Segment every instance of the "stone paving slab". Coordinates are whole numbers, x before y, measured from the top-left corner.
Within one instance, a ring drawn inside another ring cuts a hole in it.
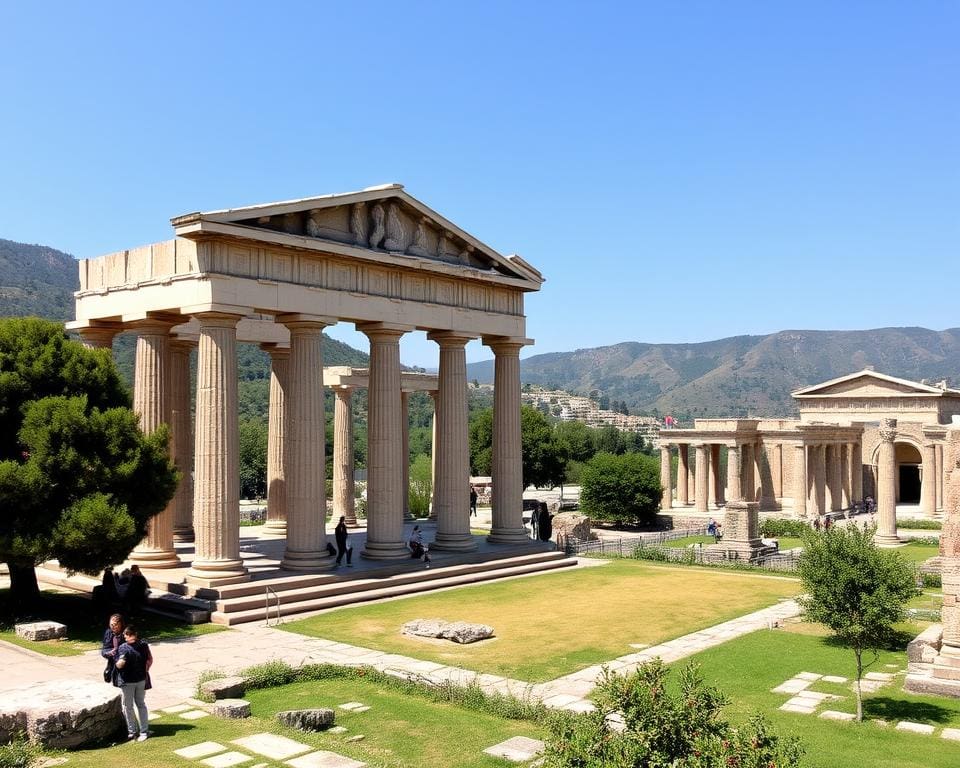
[[[895,727],[896,730],[926,735],[930,735],[934,733],[935,728],[931,725],[924,724],[907,721],[899,721]]]
[[[483,750],[484,753],[509,760],[513,762],[525,762],[531,760],[543,751],[545,745],[543,741],[521,736],[516,736]]]
[[[821,679],[825,682],[829,683],[842,684],[848,682],[848,678],[840,676],[825,676]]]
[[[207,741],[173,751],[175,754],[189,760],[194,760],[209,756],[217,753],[226,751],[227,747],[215,742]]]
[[[275,760],[284,760],[309,751],[313,748],[308,745],[286,737],[268,733],[261,733],[233,740],[231,743],[262,756]]]
[[[811,714],[815,711],[814,707],[796,705],[789,702],[780,706],[779,709],[783,711],[805,714]]]
[[[771,692],[789,694],[795,694],[807,689],[812,684],[808,681],[791,679],[770,690]]]
[[[820,713],[819,717],[825,719],[841,721],[853,721],[856,716],[852,713],[848,713],[832,710],[825,710]]]
[[[819,702],[830,700],[835,700],[841,698],[835,695],[815,691],[806,690],[799,692],[795,698],[807,699]]]
[[[182,719],[189,720],[197,720],[210,715],[207,711],[193,709],[193,710],[186,711],[179,714]]]
[[[336,753],[325,751],[318,751],[290,760],[285,763],[293,768],[362,768],[367,764]]]
[[[248,755],[233,751],[202,759],[200,762],[213,768],[229,768],[232,766],[239,765],[254,760]]]
[[[362,702],[349,702],[338,705],[340,709],[348,711],[354,711],[365,706]]]
[[[815,681],[821,679],[822,675],[816,673],[806,672],[801,672],[793,676],[797,679],[809,681]]]
[[[895,674],[891,673],[873,672],[868,672],[864,675],[864,679],[872,681],[877,681],[890,682],[895,678]]]
[[[960,729],[954,728],[944,728],[941,733],[941,737],[945,739],[951,740],[960,741]]]
[[[176,714],[187,711],[194,708],[187,704],[182,704],[169,707],[161,708],[161,712],[168,714]]]

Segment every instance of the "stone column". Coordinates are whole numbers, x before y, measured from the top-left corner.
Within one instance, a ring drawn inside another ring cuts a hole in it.
[[[707,451],[708,479],[708,508],[717,508],[718,465],[718,446],[714,444],[710,444],[706,446]]]
[[[94,326],[78,329],[82,344],[86,347],[92,349],[112,349],[113,341],[116,335],[121,329],[119,325],[112,327]]]
[[[842,509],[840,485],[841,487],[840,459],[837,444],[831,443],[824,447],[825,453],[826,495],[825,512],[835,512]]]
[[[433,417],[431,423],[431,487],[430,510],[428,519],[435,522],[437,518],[435,506],[436,497],[435,496],[437,467],[437,420],[436,416],[439,409],[439,391],[430,391],[429,394],[433,402]]]
[[[404,521],[412,521],[414,518],[410,511],[409,506],[410,479],[409,474],[410,463],[409,440],[409,400],[410,392],[401,390],[401,397],[402,427],[402,445],[403,459],[402,463],[403,475],[402,481],[404,490],[403,497],[403,517]],[[468,459],[468,476],[469,474],[469,457]],[[469,455],[469,445],[468,447],[468,457]]]
[[[951,426],[947,431],[944,462],[940,465],[946,470],[945,477],[944,521],[940,539],[940,548],[943,601],[941,612],[943,631],[940,655],[935,661],[934,677],[958,678],[957,668],[960,664],[960,465],[960,429]],[[937,665],[952,668],[947,670],[938,670]]]
[[[925,442],[922,447],[922,465],[920,511],[925,514],[934,515],[936,510],[936,453],[934,444],[930,442]]]
[[[370,344],[370,366],[368,392],[368,436],[367,537],[362,557],[378,560],[395,560],[409,557],[409,551],[403,539],[402,432],[399,342],[405,329],[378,323],[356,326],[368,337]]]
[[[192,341],[175,339],[170,342],[169,358],[170,362],[170,397],[172,440],[172,457],[182,477],[173,500],[174,511],[173,534],[174,541],[190,542],[194,540],[193,517],[193,494],[194,438],[192,425],[191,398],[190,354],[195,345]]]
[[[680,506],[688,505],[689,501],[689,455],[688,453],[689,445],[681,442],[678,446],[678,458],[677,501]]]
[[[852,501],[859,503],[863,501],[863,478],[862,455],[862,442],[859,440],[852,444],[851,459],[851,491]]]
[[[806,447],[802,442],[794,447],[794,479],[793,502],[794,514],[802,519],[807,516],[807,494],[808,484],[806,464]]]
[[[264,345],[271,358],[271,368],[269,398],[267,467],[267,515],[263,535],[272,538],[285,538],[287,534],[287,493],[286,466],[288,461],[289,443],[289,420],[287,411],[286,394],[288,389],[290,349]]]
[[[754,483],[754,446],[750,443],[744,443],[741,447],[741,500],[754,501],[755,492]]]
[[[708,511],[708,502],[709,494],[708,490],[709,480],[709,471],[707,459],[707,445],[700,443],[695,445],[695,481],[696,485],[695,494],[695,511],[705,513]]]
[[[814,467],[814,491],[816,511],[816,515],[822,515],[829,511],[826,505],[826,445],[820,444],[814,447],[814,454],[815,458]]]
[[[154,432],[163,424],[170,425],[169,376],[169,331],[174,323],[170,321],[146,320],[136,324],[137,333],[133,402],[134,409],[140,418],[140,429],[148,435]],[[150,568],[167,568],[180,566],[180,562],[175,552],[173,534],[175,511],[174,498],[165,508],[149,520],[146,535],[129,556],[131,562]]]
[[[671,453],[669,444],[663,443],[660,447],[660,481],[662,489],[661,500],[661,511],[667,511],[672,509],[672,489],[671,466]]]
[[[347,386],[335,387],[333,463],[333,519],[337,522],[342,515],[347,526],[353,528],[358,527],[355,504],[355,487],[354,472],[355,468],[353,434],[352,388]]]
[[[896,466],[894,441],[896,436],[897,419],[883,418],[881,422],[879,433],[881,439],[878,456],[878,497],[877,501],[878,529],[874,538],[878,545],[893,545],[899,543],[896,530]]]
[[[715,493],[715,500],[718,505],[725,503],[724,484],[724,480],[721,476],[721,447],[718,443],[711,446],[711,462],[714,475]]]
[[[203,586],[212,586],[249,580],[249,576],[239,554],[239,466],[236,343],[236,326],[240,316],[211,312],[196,315],[200,323],[198,353],[195,446],[194,526],[195,530],[195,556],[187,575],[188,581]]]
[[[333,559],[326,550],[325,424],[324,395],[322,376],[322,330],[333,321],[304,315],[279,315],[276,319],[290,330],[290,357],[285,402],[288,419],[285,477],[287,492],[287,525],[286,548],[280,567],[296,570],[311,570],[333,566]]]
[[[945,508],[945,470],[946,466],[944,463],[944,446],[941,444],[936,444],[936,492],[937,506],[938,510]]]
[[[753,501],[759,501],[763,494],[762,471],[763,446],[761,442],[756,442],[753,446],[753,488],[754,492]]]
[[[772,495],[777,504],[783,498],[783,447],[782,443],[775,443],[770,446],[768,454],[772,484]]]
[[[840,462],[840,481],[841,509],[845,510],[851,508],[851,475],[850,468],[851,446],[847,443],[841,443],[838,447]]]
[[[726,499],[727,503],[742,500],[741,481],[741,451],[738,445],[728,446],[727,461],[727,480]]]
[[[427,337],[438,343],[440,349],[439,364],[440,407],[437,416],[438,425],[437,468],[435,494],[437,513],[437,530],[433,547],[439,550],[472,551],[478,547],[470,532],[468,415],[465,346],[471,337],[453,332],[432,332]],[[494,445],[498,437],[494,434]]]
[[[495,353],[493,446],[492,444],[492,529],[487,541],[495,543],[518,543],[527,541],[529,535],[524,525],[522,513],[523,481],[520,418],[521,405],[519,352],[528,340],[503,339],[483,340]]]

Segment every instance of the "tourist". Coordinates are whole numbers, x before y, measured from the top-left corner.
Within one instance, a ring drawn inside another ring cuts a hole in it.
[[[716,521],[712,518],[710,518],[706,530],[707,534],[714,537],[716,542],[716,530],[717,526]]]
[[[124,598],[124,602],[127,609],[128,616],[133,617],[139,617],[143,607],[146,603],[149,590],[149,585],[146,579],[141,572],[139,566],[135,564],[130,567],[130,574]]]
[[[117,652],[123,641],[124,620],[120,613],[115,613],[109,617],[109,625],[104,634],[101,649],[101,656],[106,659],[106,666],[103,672],[103,681],[115,684],[115,664],[117,657]]]
[[[115,605],[119,603],[119,596],[116,576],[111,567],[107,567],[103,572],[101,584],[94,587],[92,594],[95,603],[103,609],[108,615]]]
[[[428,547],[424,545],[419,525],[415,525],[411,533],[409,544],[411,551],[411,557],[418,559],[423,558],[427,568],[429,568],[430,559]]]
[[[477,510],[478,494],[475,487],[471,485],[470,490],[470,504],[471,516],[477,516]]]
[[[814,529],[818,532],[821,530],[821,521],[820,516],[817,516],[814,521],[813,525]]]
[[[715,543],[719,543],[723,539],[722,524],[718,522],[716,524],[714,536],[715,540]]]
[[[149,688],[149,673],[153,660],[148,644],[140,639],[138,631],[133,625],[128,625],[124,630],[124,643],[118,647],[115,665],[117,670],[116,683],[122,692],[122,708],[126,722],[128,739],[146,740],[148,736],[148,712],[145,702],[145,690]]]
[[[824,522],[824,531],[828,531],[832,528],[833,524],[832,518],[830,516],[826,516]]]
[[[340,565],[345,554],[346,556],[346,562],[348,567],[352,567],[351,558],[352,560],[352,547],[348,545],[348,534],[347,527],[345,523],[345,517],[341,516],[335,530],[335,535],[337,551],[336,567]]]
[[[539,539],[538,531],[539,504],[530,512],[531,537],[535,540]]]

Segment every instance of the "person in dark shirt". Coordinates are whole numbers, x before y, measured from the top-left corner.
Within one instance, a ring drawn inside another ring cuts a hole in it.
[[[115,684],[115,677],[116,671],[115,664],[119,647],[124,642],[123,637],[124,622],[122,615],[114,613],[109,620],[109,625],[104,634],[101,649],[101,656],[105,658],[107,663],[103,673],[104,681]]]
[[[148,712],[145,702],[145,691],[149,684],[149,671],[153,661],[152,654],[147,643],[139,638],[139,631],[132,625],[128,625],[124,630],[124,643],[117,648],[116,669],[116,683],[122,692],[122,707],[127,727],[128,739],[146,740],[148,736]]]
[[[128,616],[133,617],[137,617],[141,616],[143,607],[146,603],[149,590],[149,585],[146,579],[141,572],[138,565],[132,565],[130,571],[130,575],[124,599],[127,610]]]
[[[352,548],[348,544],[348,531],[345,522],[345,517],[341,516],[335,530],[335,535],[337,550],[336,566],[339,566],[345,554],[347,566],[352,567],[351,559],[352,557]]]

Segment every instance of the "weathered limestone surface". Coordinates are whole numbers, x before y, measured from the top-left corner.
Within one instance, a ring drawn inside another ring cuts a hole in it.
[[[7,743],[18,733],[25,732],[30,740],[49,748],[72,749],[110,736],[123,726],[120,690],[101,681],[83,680],[57,680],[27,686],[7,692],[0,699],[0,743]]]
[[[561,513],[554,516],[552,522],[554,537],[557,540],[569,538],[574,538],[582,540],[589,540],[591,537],[591,526],[590,519],[583,515],[575,513]]]
[[[314,708],[310,709],[283,711],[277,713],[276,718],[282,724],[303,731],[321,731],[334,725],[335,719],[335,710],[326,708]]]
[[[402,633],[408,635],[448,639],[461,644],[467,644],[490,638],[494,635],[494,629],[488,625],[470,623],[461,621],[455,622],[449,622],[439,619],[416,619],[403,624]]]
[[[15,632],[16,636],[33,641],[43,641],[52,639],[63,638],[67,637],[67,629],[66,625],[53,621],[38,621],[40,622],[21,623],[15,625]]]
[[[217,700],[224,699],[240,698],[244,695],[248,679],[242,676],[232,676],[206,681],[201,684],[201,692]]]
[[[212,711],[215,716],[227,719],[244,719],[250,717],[251,713],[251,707],[249,702],[243,699],[231,698],[224,698],[216,701],[212,706]]]

